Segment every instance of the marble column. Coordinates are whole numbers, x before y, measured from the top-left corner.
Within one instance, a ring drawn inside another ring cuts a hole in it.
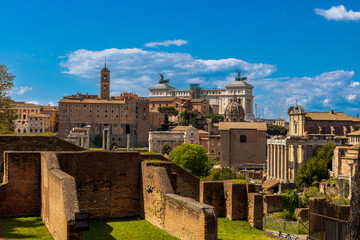
[[[269,177],[269,173],[270,173],[269,169],[270,165],[270,144],[267,144],[267,177]]]
[[[284,145],[280,145],[280,172],[279,177],[282,183],[284,180],[283,176],[284,170]]]
[[[288,147],[286,144],[284,147],[284,168],[283,177],[285,182],[288,182]]]
[[[272,178],[275,178],[276,177],[275,172],[275,168],[276,166],[275,167],[276,154],[275,156],[276,152],[275,144],[272,144]]]
[[[105,144],[106,131],[104,128],[102,136],[102,150],[105,150],[106,149]]]
[[[279,179],[281,178],[280,173],[280,159],[281,153],[280,149],[281,145],[279,144],[277,144],[277,159],[276,164],[277,162],[276,171],[277,169],[276,179],[280,180]]]

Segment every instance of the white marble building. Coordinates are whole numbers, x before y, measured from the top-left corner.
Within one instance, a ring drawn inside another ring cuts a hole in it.
[[[253,97],[253,86],[246,82],[246,78],[240,78],[240,75],[232,82],[226,85],[224,89],[208,89],[200,88],[200,94],[199,98],[204,98],[209,102],[211,106],[217,106],[212,109],[218,109],[218,114],[224,114],[226,107],[229,103],[231,99],[235,96],[240,99],[242,105],[245,113],[245,121],[253,121],[255,118],[253,111]],[[190,90],[177,90],[166,82],[160,80],[159,83],[149,88],[150,92],[150,98],[153,97],[159,98],[160,97],[177,97],[190,98]]]

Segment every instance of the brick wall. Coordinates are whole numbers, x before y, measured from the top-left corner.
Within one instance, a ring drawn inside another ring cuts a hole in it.
[[[40,153],[36,152],[13,152],[9,151],[4,153],[4,158],[5,172],[4,181],[0,186],[0,216],[10,216],[33,215],[39,215],[41,206],[40,195]]]
[[[248,196],[248,220],[251,226],[256,228],[261,229],[263,228],[263,197],[261,194],[257,193],[249,193]]]
[[[282,199],[281,195],[264,195],[263,198],[263,202],[264,214],[268,214],[274,212],[281,211],[283,208]]]
[[[142,192],[143,206],[144,208],[142,214],[146,220],[175,236],[181,239],[217,239],[217,221],[214,207],[200,203],[191,198],[174,194],[173,184],[170,179],[169,172],[172,173],[173,170],[180,172],[176,167],[173,168],[169,165],[175,165],[170,163],[169,164],[149,162],[142,162]]]
[[[247,218],[247,184],[245,183],[240,183],[224,182],[224,189],[226,201],[226,217],[230,219],[231,220],[246,220]]]
[[[95,218],[120,217],[138,215],[140,206],[139,197],[140,165],[141,158],[138,152],[118,152],[96,151],[85,151],[80,153],[66,152],[57,154],[61,170],[67,173],[75,178],[79,203],[80,212],[90,212],[90,217]]]
[[[224,182],[220,181],[201,181],[200,184],[200,202],[215,207],[216,216],[221,217],[227,216],[226,215],[225,197],[224,192]]]
[[[84,149],[73,144],[63,140],[55,136],[32,136],[10,135],[0,135],[0,179],[3,174],[3,152],[6,151],[80,151]]]
[[[75,232],[74,222],[75,220],[75,212],[79,212],[79,206],[76,192],[75,179],[59,169],[59,164],[55,153],[42,153],[41,160],[41,202],[42,200],[41,214],[43,221],[54,239],[70,239],[74,240],[81,239],[81,232]]]

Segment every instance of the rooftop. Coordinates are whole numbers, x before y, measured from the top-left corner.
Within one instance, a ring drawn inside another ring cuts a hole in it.
[[[238,129],[248,129],[263,130],[267,131],[267,127],[265,122],[220,122],[219,125],[219,130],[223,130]]]
[[[330,121],[328,120],[335,121],[355,121],[360,122],[360,118],[358,118],[346,115],[344,112],[337,112],[332,111],[328,112],[306,112],[306,114],[305,116],[307,120],[325,120]]]

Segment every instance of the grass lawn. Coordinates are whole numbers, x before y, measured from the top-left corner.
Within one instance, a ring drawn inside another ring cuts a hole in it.
[[[146,240],[150,239],[163,240],[173,240],[177,239],[164,231],[156,227],[139,217],[128,217],[124,218],[94,219],[90,220],[90,231],[83,232],[83,240],[104,240],[127,239]],[[50,240],[52,238],[46,227],[43,223],[40,217],[27,217],[23,218],[0,218],[0,226],[3,230],[3,234],[6,239],[43,239]],[[257,229],[251,227],[247,221],[231,221],[226,218],[218,218],[218,239],[223,240],[236,240],[234,239],[247,240],[253,239],[262,240],[271,240],[265,233]]]
[[[151,239],[166,240],[177,239],[169,234],[139,217],[128,217],[124,218],[120,218],[98,219],[94,219],[90,221],[90,231],[83,232],[83,240],[100,240],[128,239],[145,240]]]
[[[252,239],[261,240],[268,240],[272,239],[273,240],[273,238],[267,237],[266,233],[262,231],[255,228],[252,228],[247,221],[232,221],[226,218],[218,218],[218,239],[221,240],[254,240]]]
[[[7,239],[44,239],[48,240],[52,239],[52,238],[46,227],[43,223],[40,217],[24,217],[22,218],[0,218],[0,228],[2,228],[3,236]]]

